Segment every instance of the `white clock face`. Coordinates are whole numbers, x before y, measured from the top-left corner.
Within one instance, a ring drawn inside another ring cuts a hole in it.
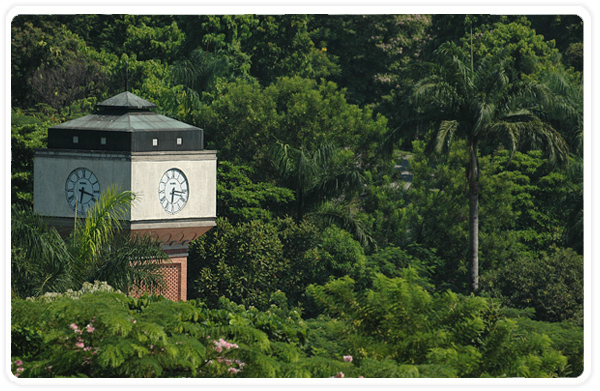
[[[65,193],[67,202],[73,210],[76,210],[78,215],[83,216],[87,215],[88,211],[100,197],[100,184],[95,174],[91,170],[81,167],[72,171],[68,177],[65,186]]]
[[[171,168],[164,173],[159,183],[159,201],[166,212],[172,214],[176,214],[184,208],[189,198],[189,188],[187,179],[183,172],[176,168]]]

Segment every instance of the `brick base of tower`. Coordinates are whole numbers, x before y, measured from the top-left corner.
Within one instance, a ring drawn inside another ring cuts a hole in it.
[[[187,301],[187,257],[180,257],[178,258],[171,258],[171,263],[166,263],[161,266],[161,272],[163,276],[165,284],[165,288],[161,289],[160,291],[152,292],[163,296],[174,301]]]
[[[143,235],[150,235],[156,239],[163,243],[162,248],[165,253],[170,257],[170,261],[162,265],[161,269],[165,284],[164,288],[158,291],[149,291],[141,290],[149,293],[161,295],[173,301],[187,301],[187,293],[188,248],[191,241],[203,235],[215,225],[213,221],[204,226],[162,228],[139,229],[131,230],[132,234]]]
[[[166,245],[162,247],[166,254],[170,256],[170,262],[163,264],[161,268],[166,287],[160,292],[155,292],[171,300],[178,301],[187,301],[187,292],[188,246],[179,246],[176,248],[170,248]]]
[[[149,235],[162,243],[162,250],[171,258],[165,263],[160,266],[162,276],[164,277],[165,287],[159,290],[152,290],[140,287],[127,293],[133,296],[138,297],[145,293],[161,295],[173,301],[187,301],[187,293],[188,249],[190,242],[208,232],[215,225],[214,221],[208,221],[204,226],[182,227],[132,229],[131,225],[127,225],[123,233],[125,235]],[[67,218],[49,218],[50,224],[55,227],[64,238],[69,235],[73,228],[73,219]]]

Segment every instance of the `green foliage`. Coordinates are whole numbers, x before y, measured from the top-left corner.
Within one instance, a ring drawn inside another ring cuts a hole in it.
[[[504,264],[490,272],[484,278],[486,289],[493,297],[500,298],[505,305],[516,308],[535,308],[535,319],[553,322],[570,320],[582,325],[583,315],[583,258],[570,249],[553,248],[548,252],[542,252],[540,257],[522,256],[505,260]]]
[[[20,377],[247,377],[330,377],[343,368],[349,374],[353,366],[342,361],[308,357],[302,349],[308,332],[307,326],[296,311],[273,306],[264,312],[239,306],[227,300],[221,300],[214,309],[208,309],[201,303],[193,301],[176,303],[157,296],[127,297],[100,285],[75,297],[61,296],[31,300],[14,300],[12,304],[12,347],[13,371]]]
[[[73,287],[74,281],[73,258],[66,243],[54,228],[48,227],[41,217],[12,205],[11,215],[11,290],[14,295],[21,297],[39,295],[49,291],[65,291]]]
[[[11,27],[11,64],[12,102],[13,106],[24,108],[30,108],[39,103],[47,104],[57,110],[70,105],[75,101],[99,94],[107,86],[107,75],[101,64],[90,52],[91,50],[83,40],[63,25],[53,25],[51,18],[43,16],[33,24],[30,16],[25,15],[16,17]]]
[[[360,367],[365,360],[368,366],[373,367],[372,360],[383,361],[386,369],[395,374],[403,373],[412,377],[541,377],[564,376],[568,359],[552,346],[550,338],[531,330],[524,334],[520,330],[517,322],[502,315],[495,303],[480,297],[458,295],[449,291],[432,295],[413,281],[416,272],[406,269],[404,277],[392,279],[380,275],[373,281],[373,288],[362,292],[356,292],[354,281],[346,278],[330,282],[323,286],[312,285],[308,292],[324,307],[329,315],[335,317],[336,326],[324,331],[330,340],[336,341],[343,336],[344,348],[350,351]]]
[[[200,371],[210,373],[214,376],[228,376],[227,366],[216,362],[218,353],[214,348],[213,339],[207,338],[210,331],[218,332],[216,326],[207,326],[207,314],[189,303],[174,303],[164,300],[145,300],[146,305],[139,307],[140,299],[129,298],[119,293],[94,292],[82,295],[77,299],[57,298],[50,302],[32,301],[18,301],[13,303],[13,324],[34,327],[42,337],[40,342],[38,354],[29,356],[13,347],[13,356],[19,357],[25,362],[22,377],[117,377],[198,376]],[[209,359],[214,359],[215,366],[208,365]],[[222,355],[229,359],[229,349]]]
[[[220,94],[214,101],[210,102],[202,119],[207,138],[213,147],[219,150],[222,159],[239,164],[251,164],[258,172],[266,174],[273,171],[270,161],[270,148],[278,141],[295,149],[304,148],[309,151],[315,151],[320,145],[333,144],[342,147],[351,147],[355,157],[364,163],[371,163],[378,160],[376,155],[378,143],[385,131],[386,121],[381,117],[374,118],[372,111],[348,104],[342,92],[332,83],[319,83],[308,79],[284,77],[264,88],[257,83],[242,79],[223,85]]]
[[[149,237],[127,237],[120,234],[125,215],[131,206],[134,196],[131,192],[120,192],[116,187],[109,187],[102,195],[101,199],[91,208],[83,221],[74,220],[74,227],[66,239],[59,235],[58,231],[30,209],[13,206],[11,216],[11,286],[13,293],[20,297],[38,296],[47,292],[64,292],[70,289],[77,289],[85,282],[100,280],[106,281],[123,291],[127,292],[136,287],[143,286],[150,288],[163,286],[163,278],[159,269],[160,265],[168,260],[168,256],[161,250],[159,242]]]
[[[516,320],[520,330],[527,335],[531,334],[540,333],[547,335],[551,340],[551,344],[552,348],[561,352],[568,360],[567,366],[562,375],[572,377],[578,377],[583,374],[584,366],[583,358],[584,346],[584,339],[583,330],[581,326],[568,321],[558,322],[544,322],[532,320],[527,317],[518,317]]]
[[[247,166],[240,166],[227,161],[220,161],[217,172],[217,215],[228,220],[233,224],[244,221],[259,220],[268,221],[283,214],[287,205],[293,201],[294,197],[293,192],[289,189],[275,186],[267,182],[255,182],[251,180],[253,169]]]
[[[511,158],[508,151],[500,149],[488,158],[482,159],[482,170],[487,178],[482,178],[481,186],[484,191],[481,202],[481,212],[483,216],[491,212],[494,217],[482,229],[482,245],[491,249],[490,258],[500,260],[514,256],[518,252],[532,252],[536,254],[554,245],[563,245],[565,234],[570,228],[567,217],[577,206],[573,192],[575,185],[570,180],[566,169],[553,169],[548,166],[540,151],[530,151],[526,153],[516,152]],[[505,241],[497,236],[504,231],[511,231],[509,240],[520,245],[508,252],[495,253],[490,247],[495,245],[506,246]]]
[[[208,233],[194,242],[190,249],[190,261],[198,263],[198,268],[190,268],[190,273],[195,279],[193,284],[188,289],[189,298],[199,298],[212,305],[216,304],[222,295],[238,303],[265,309],[269,306],[271,293],[281,285],[278,281],[285,267],[282,244],[273,225],[256,220],[244,223],[233,224],[226,220],[220,218],[217,222],[217,226]]]
[[[504,59],[506,55],[512,58],[512,68],[518,77],[526,77],[539,78],[542,74],[554,72],[562,66],[559,53],[553,41],[546,41],[542,35],[538,35],[535,30],[525,24],[516,22],[504,23],[499,22],[489,26],[484,26],[481,30],[477,28],[473,30],[474,55],[478,58],[489,56]],[[470,50],[471,41],[470,36],[465,36],[462,40],[466,51]]]
[[[435,259],[427,259],[421,248],[413,244],[409,246],[406,250],[397,247],[391,246],[379,249],[367,257],[367,269],[372,276],[380,274],[390,278],[400,277],[404,275],[404,269],[411,268],[415,270],[419,276],[424,277],[423,282],[425,286],[429,285],[429,279],[435,271],[436,267],[436,263]],[[415,252],[427,260],[427,262],[414,256]]]
[[[391,96],[400,95],[405,91],[410,82],[406,77],[404,69],[411,59],[418,58],[426,41],[430,38],[427,30],[430,20],[429,15],[313,15],[310,24],[312,37],[340,67],[340,73],[330,78],[347,91],[348,101],[362,106],[375,105],[388,118],[395,122],[397,115],[397,109],[391,101]]]
[[[163,256],[148,238],[121,240],[111,233],[113,222],[100,212],[94,224],[79,223],[75,234],[65,240],[34,216],[12,209],[11,284],[14,305],[39,306],[39,312],[13,312],[13,371],[21,376],[176,376],[319,377],[340,376],[394,377],[519,376],[576,376],[582,372],[582,260],[583,246],[583,164],[582,21],[574,15],[19,15],[11,21],[11,203],[32,206],[33,150],[45,146],[47,127],[90,112],[94,103],[127,89],[157,104],[161,113],[205,129],[207,149],[218,149],[218,226],[190,246],[188,297],[201,297],[213,310],[199,303],[172,303],[156,298],[131,299],[114,292],[69,292],[97,279],[126,292],[144,278],[152,285],[155,260]],[[498,309],[493,299],[457,295],[469,290],[467,178],[479,178],[479,256],[484,293],[513,308]],[[102,347],[96,352],[78,349],[65,317],[72,315],[82,331],[96,306],[104,323],[83,345]],[[239,347],[226,351],[238,373],[216,357],[212,338],[237,342]],[[570,167],[552,167],[543,157],[565,158],[568,144]],[[446,156],[428,155],[423,137]],[[24,302],[17,297],[41,296],[43,300]],[[58,362],[53,374],[44,369],[52,360]],[[554,145],[546,155],[539,151],[544,144]],[[297,306],[313,319],[301,320]],[[385,155],[400,144],[405,151]]]
[[[220,217],[216,227],[202,237],[192,242],[190,249],[188,274],[193,277],[193,283],[188,285],[188,297],[201,299],[210,305],[215,305],[222,296],[226,297],[238,303],[266,310],[273,301],[272,295],[280,291],[285,292],[286,300],[291,306],[302,305],[306,310],[315,313],[315,309],[303,293],[308,285],[315,282],[324,283],[330,279],[349,275],[367,285],[366,257],[362,247],[348,232],[335,226],[330,226],[322,232],[314,225],[306,221],[297,223],[290,219],[283,219],[267,222],[256,220],[234,224]]]
[[[348,276],[354,279],[365,283],[366,275],[366,265],[367,259],[361,246],[348,232],[335,226],[330,226],[323,231],[319,245],[305,255],[303,269],[307,276],[307,281],[316,284],[323,284],[332,278],[337,278]]]
[[[468,267],[465,245],[468,237],[468,208],[465,195],[465,174],[464,163],[465,153],[461,142],[449,150],[449,154],[445,159],[436,156],[428,157],[425,151],[425,143],[416,140],[413,144],[413,154],[409,162],[410,171],[413,175],[411,184],[406,193],[405,200],[408,204],[405,208],[403,219],[406,219],[406,231],[399,234],[405,239],[400,244],[405,246],[413,242],[426,249],[431,249],[442,262],[438,262],[432,281],[435,285],[443,289],[450,289],[461,292],[465,291],[468,279],[467,275]]]
[[[321,48],[316,48],[310,36],[308,29],[309,15],[261,15],[256,17],[258,23],[248,42],[248,48],[252,55],[252,64],[251,73],[264,85],[272,83],[279,77],[299,76],[304,78],[317,79],[339,72],[339,68],[322,52]]]
[[[163,27],[148,25],[143,21],[138,22],[140,23],[128,24],[126,32],[126,39],[122,50],[130,56],[135,55],[141,61],[158,58],[170,63],[175,59],[179,52],[180,47],[182,46],[185,35],[178,27],[176,22],[173,22],[169,25]]]
[[[299,149],[278,143],[272,149],[272,157],[273,163],[279,175],[279,180],[286,186],[295,191],[296,211],[295,218],[302,221],[308,211],[313,211],[318,206],[331,199],[352,196],[355,189],[359,188],[362,182],[360,173],[349,160],[344,152],[330,144],[323,144],[314,150]]]
[[[508,318],[488,299],[456,295],[451,292],[431,295],[414,282],[415,272],[407,268],[402,278],[391,279],[381,276],[374,278],[373,288],[360,293],[355,291],[353,281],[348,278],[332,281],[324,286],[312,286],[310,292],[336,319],[325,317],[304,321],[296,309],[273,305],[266,311],[243,307],[223,298],[212,309],[197,301],[175,302],[156,296],[128,297],[104,284],[85,285],[82,291],[25,300],[12,299],[11,349],[12,371],[19,377],[277,377],[471,377],[476,376],[515,377],[577,376],[582,368],[582,328],[567,323],[557,324],[536,322],[523,318]],[[286,298],[274,295],[275,302]]]
[[[32,206],[33,204],[33,162],[34,152],[36,148],[41,148],[46,145],[47,133],[47,124],[43,124],[39,119],[23,115],[13,110],[11,119],[15,120],[15,116],[19,118],[17,121],[26,121],[32,123],[13,126],[11,126],[11,203],[17,202]]]

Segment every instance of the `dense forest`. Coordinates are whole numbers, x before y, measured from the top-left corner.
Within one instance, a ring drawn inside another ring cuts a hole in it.
[[[583,368],[583,21],[576,15],[289,15],[18,15],[11,23],[11,205],[12,371],[18,377],[579,377]],[[125,295],[139,282],[160,284],[155,263],[133,262],[129,259],[165,259],[155,244],[139,239],[119,243],[108,218],[134,201],[134,194],[112,192],[91,222],[65,240],[33,213],[33,150],[45,147],[48,127],[91,113],[96,103],[126,90],[154,103],[162,114],[204,129],[207,149],[218,150],[217,226],[190,245],[187,302],[176,303],[157,296],[132,297]],[[90,227],[102,228],[101,240],[92,244]]]

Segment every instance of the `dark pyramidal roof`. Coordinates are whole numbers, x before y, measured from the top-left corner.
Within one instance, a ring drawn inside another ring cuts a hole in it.
[[[129,92],[130,91],[126,91],[112,97],[96,105],[98,107],[126,108],[127,109],[147,109],[156,108],[156,105]]]
[[[200,129],[196,127],[151,111],[149,110],[158,106],[129,92],[123,92],[96,105],[98,109],[96,113],[63,123],[53,127],[52,129],[95,130],[126,132],[188,130]]]
[[[127,91],[123,92],[97,104],[95,113],[60,124],[50,128],[48,134],[48,147],[54,149],[106,150],[125,151],[144,151],[203,150],[203,129],[194,126],[157,113],[151,110],[158,106]]]

